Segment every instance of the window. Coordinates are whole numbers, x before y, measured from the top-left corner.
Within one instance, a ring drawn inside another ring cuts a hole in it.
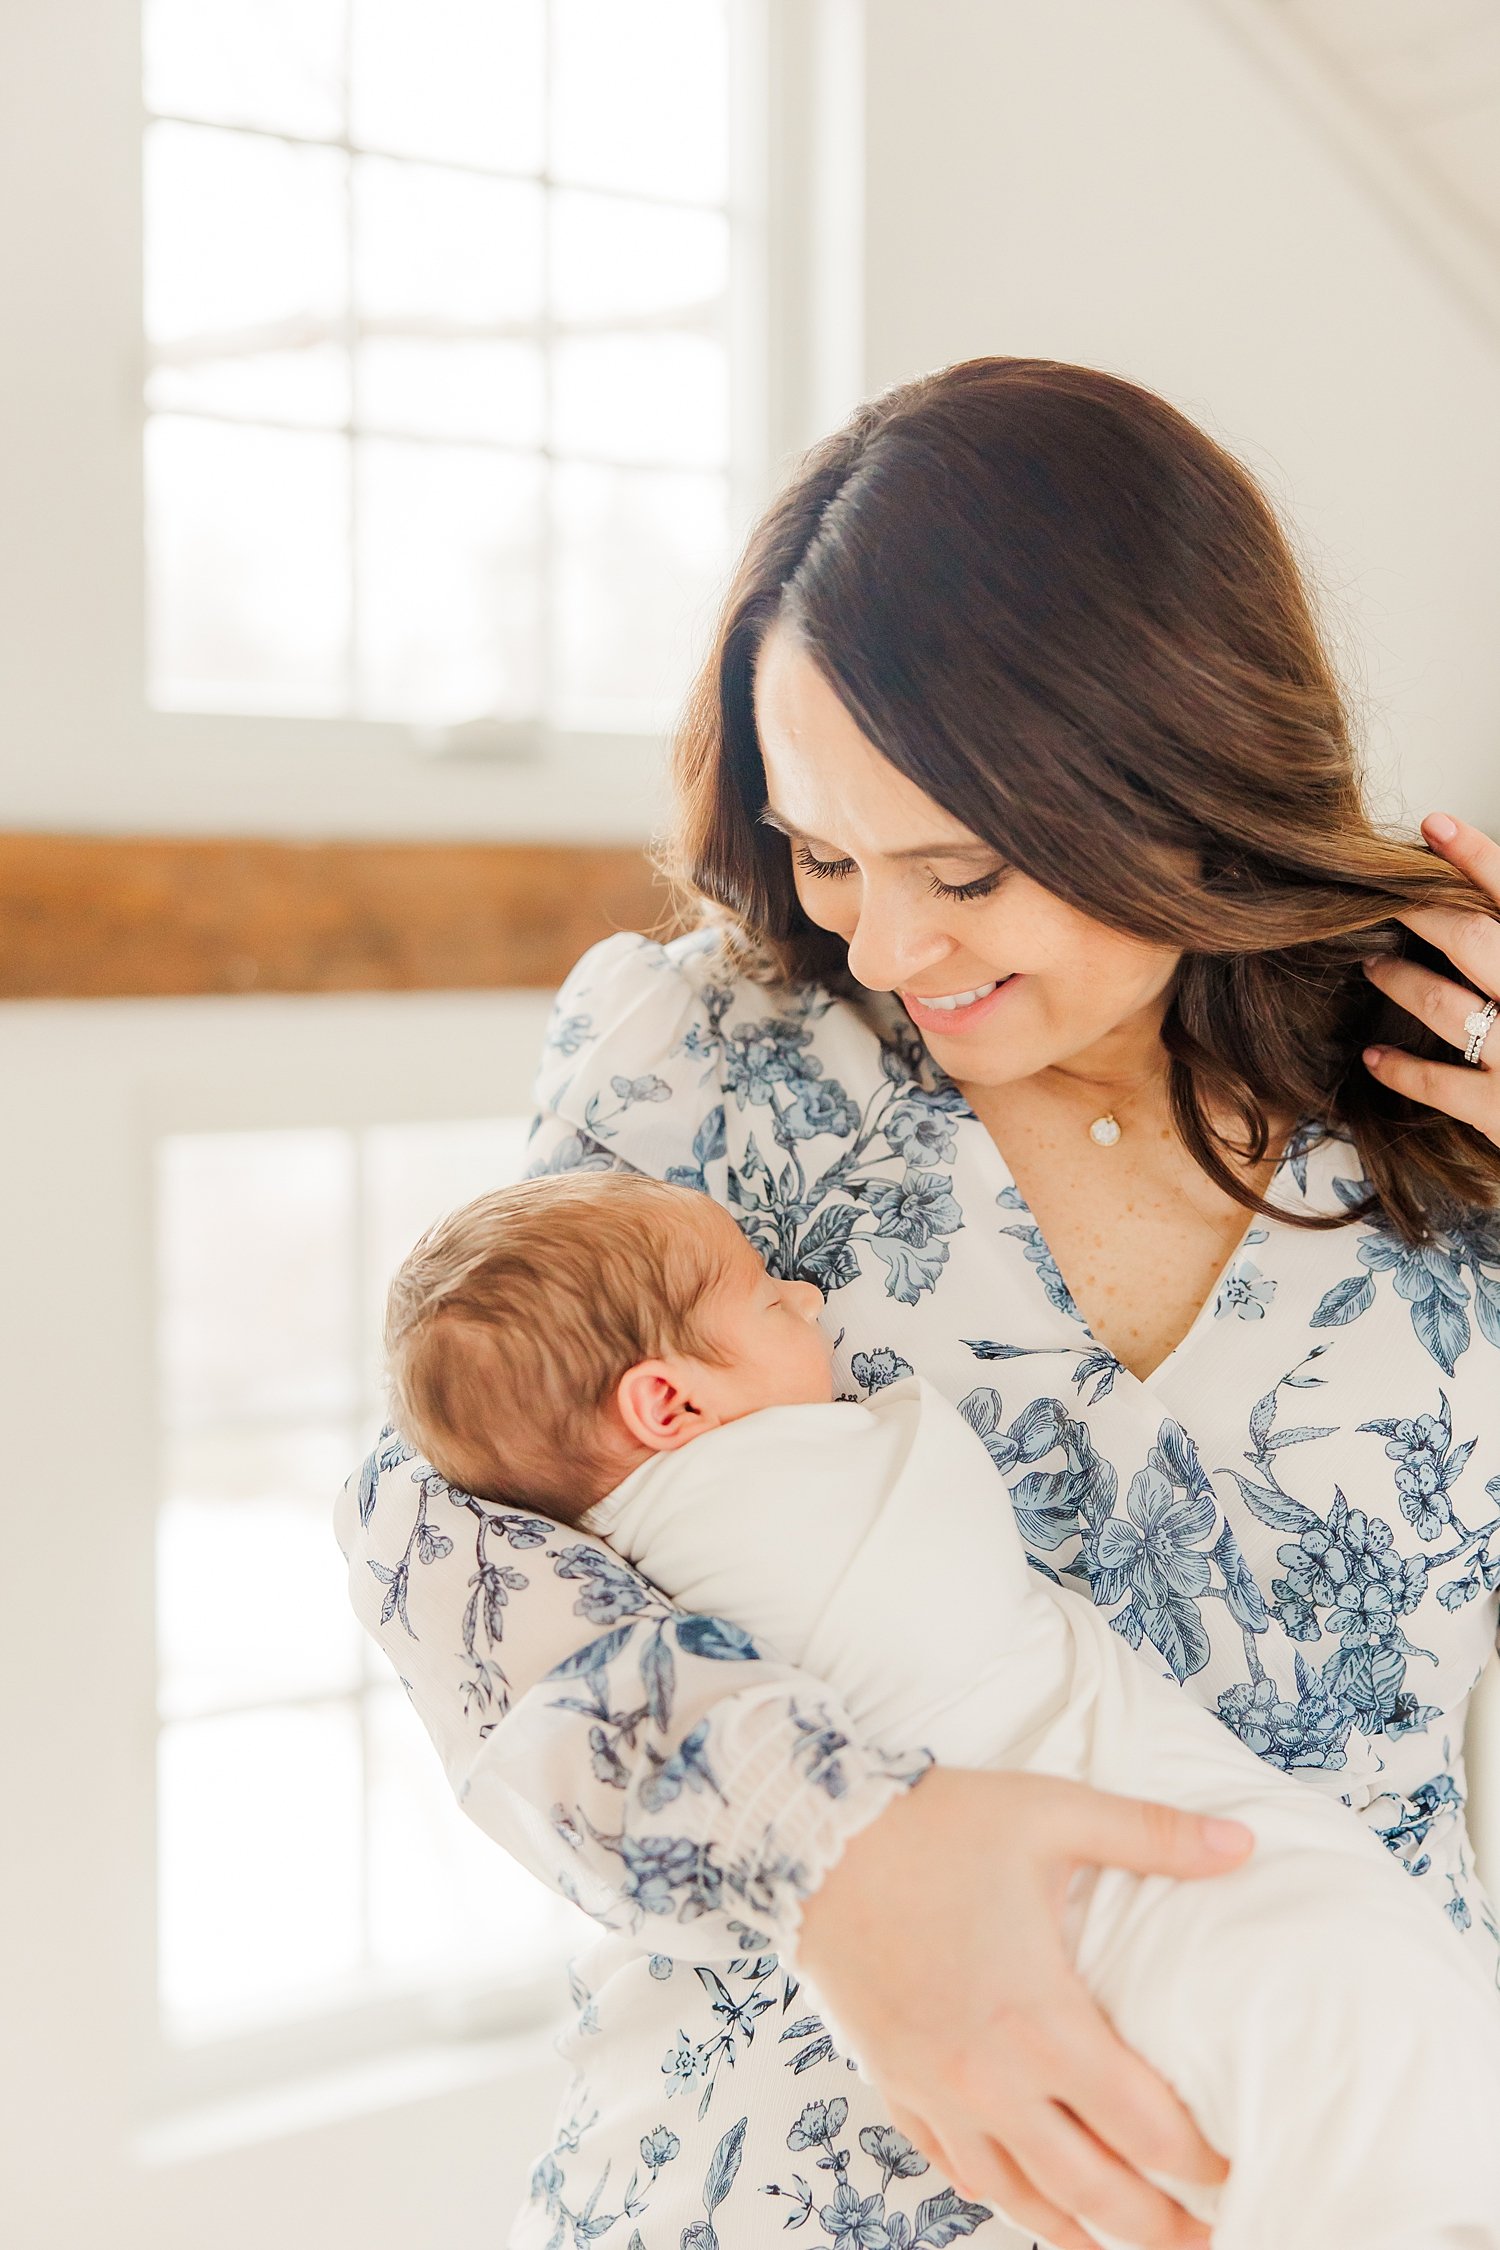
[[[730,554],[733,303],[727,0],[184,0],[146,0],[144,15],[148,698],[158,710],[380,720],[518,743],[548,732],[659,734],[679,701]]]
[[[495,1848],[456,1808],[420,1721],[350,1610],[330,1522],[331,1497],[379,1428],[378,1338],[385,1279],[425,1225],[444,1210],[520,1172],[524,1118],[476,1122],[166,1134],[157,1147],[157,1231],[162,1493],[158,1537],[158,1984],[163,2031],[180,2046],[412,1993],[490,1991],[502,2002],[544,1982],[555,2007],[564,1953],[595,1926]]]

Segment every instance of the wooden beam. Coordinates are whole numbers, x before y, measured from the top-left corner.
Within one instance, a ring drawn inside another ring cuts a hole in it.
[[[587,945],[619,928],[665,934],[667,895],[638,847],[479,843],[298,843],[236,838],[105,837],[0,833],[0,998],[71,998],[556,986]]]

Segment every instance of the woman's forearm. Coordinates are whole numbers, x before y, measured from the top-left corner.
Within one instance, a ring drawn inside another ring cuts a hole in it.
[[[524,1511],[498,1509],[456,1492],[390,1443],[347,1487],[337,1522],[355,1608],[402,1678],[466,1813],[539,1877],[609,1926],[640,1932],[660,1952],[704,1960],[787,1945],[797,1931],[802,1906],[848,1840],[928,1768],[924,1750],[893,1754],[855,1742],[847,1715],[821,1680],[762,1655],[750,1637],[726,1621],[677,1609],[600,1541]]]

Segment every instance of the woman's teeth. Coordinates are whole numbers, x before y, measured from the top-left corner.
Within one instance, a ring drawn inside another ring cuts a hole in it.
[[[940,997],[922,997],[921,1005],[939,1010],[949,1011],[972,1004],[995,990],[1002,980],[994,980],[982,986],[966,992]]]

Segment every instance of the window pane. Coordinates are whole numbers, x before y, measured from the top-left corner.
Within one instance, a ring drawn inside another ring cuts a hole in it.
[[[369,715],[441,723],[485,715],[521,717],[537,710],[541,687],[539,547],[542,484],[539,461],[458,447],[369,440],[361,444],[358,489],[360,707]]]
[[[563,338],[557,343],[554,395],[554,441],[559,452],[592,455],[614,460],[704,466],[724,462],[728,453],[727,353],[719,340],[691,335],[662,334]]]
[[[565,321],[596,322],[624,316],[670,313],[716,318],[727,290],[729,226],[723,214],[560,190],[553,199],[552,304],[555,317]]]
[[[351,408],[347,353],[339,346],[315,345],[292,351],[249,352],[224,357],[193,354],[158,364],[147,377],[147,406],[154,410],[194,411],[243,419],[338,427],[347,422]]]
[[[554,481],[561,725],[654,729],[668,723],[706,646],[728,545],[728,495],[723,477],[602,469],[576,464],[560,467]]]
[[[356,304],[362,319],[380,325],[401,324],[407,334],[432,335],[537,318],[542,302],[542,191],[536,186],[375,158],[359,158],[355,165],[354,239]]]
[[[523,343],[425,342],[402,338],[383,338],[362,343],[357,357],[360,424],[376,430],[534,446],[541,442],[544,425],[545,386],[542,354],[537,347]]]
[[[524,1165],[524,1146],[530,1115],[503,1119],[379,1127],[363,1134],[365,1190],[365,1267],[372,1295],[365,1317],[365,1332],[374,1340],[383,1326],[385,1296],[394,1271],[430,1224],[472,1198],[519,1178]]]
[[[357,145],[514,171],[539,172],[543,158],[545,0],[390,0],[352,0],[351,136]]]
[[[326,713],[345,707],[349,626],[347,442],[340,438],[157,416],[148,425],[146,437],[146,520],[152,701],[167,708]]]
[[[142,23],[145,101],[149,109],[220,123],[254,126],[316,138],[338,136],[342,129],[345,0],[144,0]]]
[[[455,1801],[429,1739],[401,1689],[393,1687],[370,1696],[370,1920],[372,1953],[377,1966],[392,1972],[424,1970],[466,1979],[488,1972],[523,1979],[554,1970],[562,1997],[566,1950],[585,1936],[597,1936],[597,1925],[534,1879],[467,1818]]]
[[[167,1439],[167,1494],[159,1517],[157,1625],[160,1709],[165,1717],[179,1718],[264,1700],[350,1691],[361,1683],[362,1637],[347,1597],[347,1570],[330,1533],[330,1508],[355,1459],[355,1441],[347,1425],[291,1431],[216,1433]]]
[[[147,101],[170,110],[146,126],[148,681],[156,707],[442,723],[548,714],[561,726],[654,728],[681,687],[676,618],[699,601],[702,494],[722,521],[708,566],[716,578],[728,557],[718,480],[667,479],[640,505],[627,479],[577,480],[552,511],[563,545],[549,565],[545,484],[556,461],[718,472],[730,459],[727,0],[430,0],[144,0]],[[608,565],[574,538],[585,516],[604,537]],[[556,609],[574,590],[585,605],[575,618]]]
[[[361,1753],[358,1720],[350,1706],[258,1712],[168,1726],[160,1740],[158,1775],[159,1981],[164,2014],[178,2031],[203,2031],[319,1999],[358,1969],[363,1951],[361,1847]]]
[[[158,1228],[164,1409],[170,1425],[187,1426],[264,1416],[330,1421],[356,1409],[354,1334],[354,1142],[345,1132],[316,1130],[170,1136],[160,1145]]]
[[[145,154],[145,314],[147,335],[157,346],[207,338],[234,339],[241,350],[302,347],[337,334],[346,303],[345,202],[346,159],[338,150],[293,147],[270,139],[162,122],[148,129]]]
[[[520,1178],[524,1162],[524,1145],[531,1118],[519,1117],[370,1128],[363,1136],[368,1264],[378,1275],[387,1276],[424,1230],[438,1218],[475,1197]]]
[[[727,72],[724,0],[578,0],[553,0],[554,44],[551,165],[555,176],[570,182],[642,191],[702,202],[724,201],[727,190]]]

